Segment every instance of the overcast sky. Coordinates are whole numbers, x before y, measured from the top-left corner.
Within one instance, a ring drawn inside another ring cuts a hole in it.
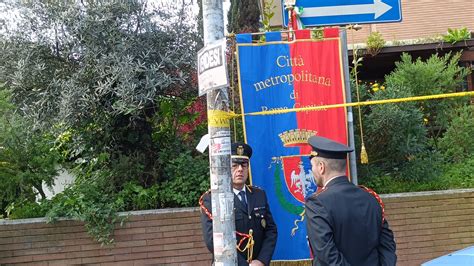
[[[0,24],[0,34],[5,32],[5,26],[11,28],[14,23],[18,21],[19,17],[19,10],[7,10],[5,4],[6,1],[0,1],[0,20],[5,21],[5,24]],[[224,24],[224,29],[226,35],[227,33],[227,13],[230,7],[230,0],[223,0]],[[192,11],[196,16],[199,11],[198,0],[185,0],[186,3],[192,3],[193,5]],[[148,0],[148,3],[152,6],[165,2],[170,3],[176,2],[176,0]]]

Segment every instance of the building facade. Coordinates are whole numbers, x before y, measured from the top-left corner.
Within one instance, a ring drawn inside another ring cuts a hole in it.
[[[347,30],[349,56],[352,57],[352,47],[359,48],[362,52],[366,46],[367,38],[374,32],[378,32],[385,41],[385,45],[376,56],[365,56],[364,63],[359,72],[361,80],[381,80],[395,68],[395,62],[399,60],[403,52],[411,53],[412,57],[426,59],[434,54],[444,55],[449,52],[462,52],[460,64],[474,70],[474,15],[474,0],[450,0],[446,1],[428,0],[401,0],[402,21],[391,23],[367,24],[359,25],[360,30]],[[470,39],[453,44],[444,42],[442,36],[447,34],[448,29],[461,29],[466,27],[471,33]],[[278,28],[282,26],[282,14],[281,1],[274,0],[274,15],[270,22],[271,26]],[[474,74],[467,77],[465,86],[469,90],[474,90]],[[261,0],[261,4],[265,5],[268,1]]]

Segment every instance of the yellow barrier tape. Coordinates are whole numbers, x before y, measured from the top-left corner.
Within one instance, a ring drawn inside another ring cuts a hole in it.
[[[348,103],[340,104],[336,104],[319,106],[305,107],[299,108],[283,109],[267,111],[249,113],[243,114],[247,116],[266,115],[281,114],[295,112],[313,111],[324,110],[332,108],[348,107],[357,106],[364,106],[381,104],[405,102],[426,100],[446,98],[457,97],[474,96],[474,91],[470,91],[468,92],[462,92],[454,93],[440,94],[421,96],[381,100]]]
[[[249,113],[243,114],[247,116],[268,115],[281,114],[295,112],[314,111],[345,107],[364,106],[393,103],[428,100],[436,99],[471,96],[474,96],[474,91],[470,91],[468,92],[463,92],[440,94],[400,98],[380,100],[348,103],[340,104],[327,105],[307,107],[275,110]],[[233,112],[228,112],[220,110],[208,110],[208,125],[212,127],[230,127],[230,119],[242,116],[242,114],[236,114]]]
[[[230,127],[230,119],[236,117],[241,115],[237,115],[233,112],[228,112],[221,110],[208,110],[207,115],[208,113],[208,125],[212,127]]]

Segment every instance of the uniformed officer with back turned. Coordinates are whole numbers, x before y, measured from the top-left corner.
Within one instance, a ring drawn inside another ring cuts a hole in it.
[[[235,143],[231,145],[232,175],[232,183],[234,195],[235,222],[235,226],[237,233],[237,243],[241,242],[239,246],[240,251],[237,253],[238,265],[269,265],[275,248],[277,237],[277,228],[272,216],[267,200],[266,193],[258,187],[245,185],[249,174],[249,159],[252,154],[252,150],[250,146],[244,143]],[[210,215],[211,205],[211,193],[208,192],[201,197],[201,221],[204,240],[207,247],[212,254],[213,252],[213,242],[212,219]],[[248,249],[244,250],[249,240],[245,235],[248,235],[251,230],[254,243],[253,250]]]
[[[306,202],[305,213],[307,224],[307,232],[312,253],[314,257],[313,265],[353,265],[357,266],[396,265],[397,258],[395,253],[396,247],[393,234],[383,214],[383,204],[377,194],[369,189],[357,186],[351,183],[346,175],[347,153],[353,151],[349,147],[329,139],[313,135],[308,141],[312,148],[311,157],[312,171],[318,186],[323,188],[308,198]]]

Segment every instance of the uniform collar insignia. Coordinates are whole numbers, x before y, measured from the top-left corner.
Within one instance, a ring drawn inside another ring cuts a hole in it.
[[[252,193],[252,188],[250,186],[246,185],[245,185],[248,191],[248,192]]]

